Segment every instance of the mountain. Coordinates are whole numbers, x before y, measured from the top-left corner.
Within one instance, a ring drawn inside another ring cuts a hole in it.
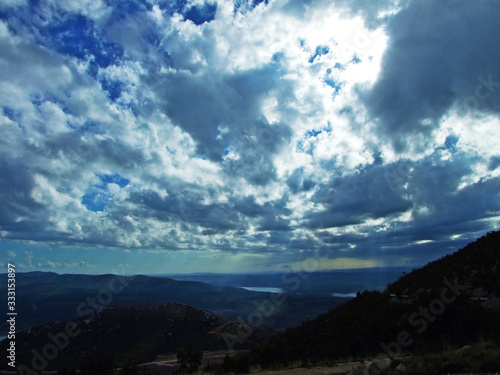
[[[16,309],[21,313],[16,328],[21,331],[38,324],[55,320],[70,320],[103,306],[113,305],[152,305],[171,302],[179,302],[198,307],[226,317],[235,318],[240,316],[245,318],[255,310],[255,302],[270,300],[270,294],[251,291],[240,288],[217,286],[191,281],[177,281],[166,277],[104,275],[92,275],[60,274],[49,272],[16,273]],[[265,318],[264,323],[274,329],[283,330],[291,326],[297,326],[305,320],[310,319],[346,301],[345,299],[322,295],[297,295],[287,294],[285,302],[276,307],[273,315]],[[3,293],[0,297],[0,304],[7,306],[7,295]],[[7,274],[0,274],[0,283],[7,286]],[[7,333],[7,325],[4,321],[0,327],[0,335]]]
[[[433,289],[442,285],[445,277],[449,280],[455,280],[466,289],[467,293],[482,298],[491,298],[500,297],[500,230],[484,236],[460,250],[430,263],[423,267],[403,276],[389,286],[388,291],[394,294],[415,297],[425,290]]]
[[[296,290],[302,294],[347,295],[368,289],[384,290],[390,282],[396,281],[402,272],[412,270],[408,267],[377,267],[375,268],[331,270],[326,271],[318,270],[311,272],[307,272],[307,277],[301,278],[300,287]],[[228,274],[209,274],[205,273],[176,275],[164,275],[176,280],[184,280],[204,282],[212,285],[242,287],[273,288],[280,289],[285,291],[294,287],[295,283],[291,281],[291,277],[285,272],[268,272],[264,273]]]
[[[93,363],[97,363],[120,367],[132,362],[141,363],[153,360],[160,354],[175,353],[177,349],[192,347],[202,350],[210,350],[227,349],[227,338],[235,336],[240,328],[237,321],[218,316],[210,312],[179,303],[169,303],[160,305],[140,306],[110,306],[68,322],[53,322],[31,328],[28,332],[16,333],[16,364],[25,366],[24,371],[56,370],[65,367],[81,369]],[[275,333],[271,330],[261,326],[254,328],[249,336],[234,346],[234,349],[243,349],[252,347],[264,341]],[[0,344],[2,352],[7,352],[7,339]],[[4,364],[2,370],[13,370]]]
[[[500,231],[489,233],[455,253],[430,263],[423,267],[403,276],[384,291],[366,291],[342,305],[314,319],[274,337],[250,352],[232,360],[234,370],[247,370],[252,367],[280,368],[296,364],[308,365],[351,358],[364,358],[381,354],[394,358],[406,354],[419,354],[432,353],[482,342],[489,342],[496,347],[500,346]],[[500,357],[497,364],[500,370]]]

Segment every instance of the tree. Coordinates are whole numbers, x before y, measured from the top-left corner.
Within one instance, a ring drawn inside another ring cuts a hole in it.
[[[198,369],[202,362],[202,358],[203,354],[201,350],[190,347],[186,349],[177,349],[177,360],[179,364],[179,372],[184,373],[193,373]]]
[[[138,375],[139,373],[139,371],[137,365],[134,363],[126,363],[122,368],[120,375]]]
[[[85,375],[108,375],[114,373],[114,362],[112,357],[108,355],[109,356],[102,356],[94,360],[92,360],[84,364],[80,374]]]

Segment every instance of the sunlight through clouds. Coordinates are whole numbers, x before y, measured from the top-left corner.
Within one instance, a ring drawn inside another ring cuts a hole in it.
[[[498,44],[496,4],[489,1],[473,6],[465,2],[280,0],[262,2],[206,1],[42,1],[37,2],[9,1],[0,5],[0,152],[2,159],[0,226],[1,241],[33,253],[31,267],[98,265],[100,253],[112,254],[92,270],[105,271],[116,257],[131,265],[142,250],[152,258],[143,272],[161,272],[169,256],[191,272],[230,269],[246,263],[256,272],[300,263],[321,252],[321,269],[394,265],[419,265],[446,253],[458,240],[464,243],[497,225],[499,212],[500,156],[497,150],[500,104],[500,52],[491,46]],[[47,248],[74,249],[75,265]],[[466,35],[458,25],[466,23],[476,30],[474,36]]]

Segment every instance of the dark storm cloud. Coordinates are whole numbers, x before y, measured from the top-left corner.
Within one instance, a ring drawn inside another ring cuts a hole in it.
[[[267,202],[263,204],[259,204],[255,201],[255,197],[251,196],[235,200],[234,209],[239,213],[255,220],[258,225],[257,230],[262,231],[286,231],[290,230],[290,221],[284,217],[288,216],[293,212],[286,207],[288,200],[288,196],[284,195],[281,199],[275,201]]]
[[[190,224],[199,225],[204,228],[212,230],[212,233],[222,233],[236,229],[243,229],[245,225],[236,211],[229,204],[215,203],[205,203],[205,193],[186,186],[182,189],[181,185],[172,189],[173,193],[165,197],[161,197],[157,192],[152,190],[146,191],[138,191],[131,194],[129,200],[134,206],[132,211],[128,208],[128,213],[138,217],[154,217],[165,222],[175,222],[180,220]],[[118,206],[110,209],[112,214],[117,217],[124,214],[125,207]]]
[[[411,220],[399,221],[394,224],[385,224],[362,227],[355,233],[333,235],[327,232],[318,232],[318,244],[307,249],[323,257],[340,257],[346,254],[347,249],[350,257],[362,258],[377,257],[397,258],[412,257],[419,262],[430,258],[435,259],[455,249],[487,231],[491,226],[487,219],[495,220],[500,210],[500,177],[491,178],[463,184],[464,180],[469,176],[477,158],[461,152],[454,153],[451,158],[442,158],[449,152],[446,147],[438,147],[434,153],[419,161],[403,161],[378,167],[372,167],[360,173],[347,178],[340,179],[340,183],[333,179],[330,185],[317,192],[312,199],[326,205],[326,209],[322,212],[309,215],[308,225],[317,228],[340,227],[361,222],[367,218],[383,217],[388,220],[395,214],[410,213]],[[332,199],[336,191],[343,197],[348,197],[344,201]],[[384,181],[370,180],[375,176],[385,176]],[[350,197],[347,191],[348,185],[352,187]],[[373,168],[383,168],[374,174]],[[458,242],[452,238],[460,234]],[[421,240],[430,242],[420,244]],[[349,247],[355,243],[354,249]],[[356,202],[362,203],[359,207]]]
[[[96,135],[91,133],[82,135],[78,132],[66,132],[46,139],[42,148],[36,151],[49,159],[57,158],[58,153],[63,153],[67,159],[76,165],[87,165],[90,163],[98,163],[103,162],[110,168],[117,170],[132,170],[144,166],[146,162],[144,153],[140,150],[128,144],[109,138],[96,137]],[[72,173],[77,173],[73,169]]]
[[[287,180],[286,182],[291,192],[294,194],[301,192],[306,192],[311,190],[315,187],[315,182],[309,178],[304,176],[303,168],[299,168],[294,171]]]
[[[287,231],[291,229],[289,225],[290,225],[290,221],[288,220],[274,217],[268,218],[270,217],[266,217],[262,219],[261,224],[257,229],[257,230],[266,231]]]
[[[0,198],[0,227],[15,233],[14,236],[20,236],[19,232],[26,232],[35,231],[42,229],[36,222],[36,218],[44,217],[45,213],[44,206],[32,198],[31,192],[36,183],[33,178],[31,171],[25,167],[25,160],[20,158],[14,159],[9,158],[2,155],[3,162],[0,165],[0,176],[4,176],[0,181],[0,190],[1,194]],[[8,175],[10,178],[3,178]]]
[[[412,207],[409,199],[391,184],[391,176],[397,172],[398,163],[384,166],[371,165],[362,170],[346,176],[332,178],[328,185],[321,186],[312,197],[312,201],[322,204],[327,208],[323,211],[311,213],[306,216],[306,226],[313,228],[320,228],[339,227],[361,223],[368,219],[380,218],[402,213]]]
[[[389,44],[384,56],[380,77],[371,90],[362,95],[371,115],[378,120],[378,131],[381,136],[391,139],[396,150],[403,150],[409,147],[412,142],[426,142],[425,136],[438,127],[440,118],[455,104],[461,114],[476,110],[496,113],[500,112],[500,51],[497,47],[500,43],[500,13],[497,1],[481,1],[477,2],[444,0],[444,1],[421,0],[412,2],[394,17],[388,25]],[[415,135],[424,136],[416,141]],[[419,144],[413,144],[418,148]]]
[[[272,157],[281,147],[288,142],[291,137],[291,132],[288,126],[283,124],[276,124],[270,125],[265,120],[261,120],[246,126],[243,131],[237,129],[235,133],[241,136],[233,138],[234,150],[241,156],[237,159],[230,159],[225,161],[225,170],[228,175],[232,177],[237,177],[242,176],[249,182],[254,185],[264,186],[276,179],[276,172]]]
[[[197,152],[202,156],[216,162],[222,162],[223,157],[231,149],[239,154],[239,159],[229,159],[224,163],[225,169],[229,176],[242,176],[254,185],[266,185],[276,177],[272,157],[291,137],[291,131],[286,124],[269,124],[262,115],[260,107],[263,95],[277,87],[281,73],[279,64],[272,63],[263,67],[230,74],[215,75],[207,74],[194,74],[184,71],[169,74],[159,83],[154,88],[163,102],[162,106],[170,118],[197,141]]]
[[[415,194],[414,207],[426,207],[425,212],[418,212],[418,208],[413,213],[415,228],[425,227],[427,235],[431,237],[455,233],[467,233],[467,224],[474,228],[475,222],[481,222],[488,218],[493,218],[497,216],[500,209],[500,178],[493,178],[476,182],[460,188],[461,177],[464,177],[462,166],[450,164],[438,167],[417,169],[413,183],[420,185]]]
[[[310,256],[320,259],[325,258],[335,259],[336,258],[342,258],[347,256],[352,259],[374,259],[380,264],[384,264],[388,266],[395,265],[401,266],[418,264],[421,265],[457,250],[482,233],[483,228],[477,232],[468,232],[464,237],[457,240],[452,240],[449,236],[438,239],[434,241],[420,244],[417,242],[425,238],[425,234],[415,232],[408,228],[396,228],[390,231],[364,231],[357,235],[345,234],[331,237],[329,243],[313,248],[309,252]]]
[[[288,202],[288,198],[285,194],[281,199],[274,201],[267,202],[263,204],[258,204],[256,201],[254,196],[249,196],[240,198],[236,200],[234,206],[237,211],[249,217],[255,218],[262,217],[268,217],[273,215],[277,213],[281,215],[289,215],[293,212],[285,206]]]
[[[492,157],[491,157],[488,165],[488,169],[492,171],[500,167],[500,156],[494,156]]]
[[[291,236],[290,232],[282,231],[283,230],[279,230],[273,231],[272,229],[269,233],[269,237],[266,238],[262,240],[264,240],[270,245],[277,245],[286,246],[288,249],[288,244],[289,244],[291,240]]]
[[[212,80],[208,77],[197,77],[188,72],[180,72],[170,75],[158,89],[159,93],[165,99],[165,111],[173,121],[190,134],[198,143],[198,152],[211,160],[216,160],[220,161],[223,154],[224,146],[216,137],[218,133],[218,125],[235,119],[231,119],[231,108],[237,106],[232,95],[228,95],[225,85],[217,80]]]
[[[218,127],[227,127],[241,137],[244,129],[251,132],[248,126],[256,126],[251,123],[258,120],[260,96],[273,88],[279,78],[279,73],[273,66],[273,64],[262,68],[230,75],[193,74],[187,71],[181,71],[169,74],[162,81],[155,84],[154,89],[164,101],[163,105],[166,112],[172,120],[198,141],[199,152],[212,160],[220,161],[223,155],[223,151],[226,146],[217,136],[219,132]]]

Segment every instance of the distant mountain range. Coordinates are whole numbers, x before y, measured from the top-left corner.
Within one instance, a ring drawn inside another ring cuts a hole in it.
[[[39,324],[56,320],[63,321],[73,319],[102,306],[115,305],[152,305],[173,302],[179,302],[205,309],[219,315],[235,318],[240,316],[245,319],[255,308],[255,303],[269,299],[269,293],[263,293],[232,287],[216,286],[194,281],[179,281],[164,277],[104,275],[88,275],[58,274],[50,272],[16,273],[16,309],[20,313],[16,328],[20,331]],[[299,325],[304,321],[315,317],[324,312],[345,302],[346,298],[333,298],[328,295],[304,294],[305,295],[287,294],[286,300],[276,308],[272,316],[265,317],[265,324],[274,329],[280,330]],[[0,326],[0,335],[5,335],[8,326],[5,321]],[[0,274],[0,282],[7,286],[7,274]],[[7,294],[1,294],[0,303],[7,306]]]
[[[304,366],[345,359],[374,357],[380,354],[394,358],[403,355],[433,353],[487,341],[489,346],[500,348],[500,231],[489,233],[455,253],[430,263],[423,267],[403,276],[384,291],[366,291],[342,305],[314,319],[274,337],[245,355],[240,356],[224,366],[228,370],[244,372],[253,367],[270,368],[281,368],[300,363]],[[455,367],[464,370],[469,367],[485,365],[479,360],[484,353],[479,353],[474,363],[463,360]],[[500,372],[500,355],[491,366]]]
[[[26,332],[16,333],[17,363],[45,369],[58,369],[64,366],[83,369],[122,366],[130,362],[139,363],[152,360],[160,354],[173,353],[182,346],[213,350],[253,348],[224,361],[220,368],[211,368],[219,373],[245,373],[254,368],[284,368],[297,365],[308,366],[351,359],[363,360],[380,356],[405,359],[385,362],[402,366],[383,369],[367,369],[367,374],[397,374],[405,365],[414,367],[410,374],[438,374],[451,372],[500,371],[500,232],[491,232],[460,250],[402,276],[383,291],[375,290],[360,292],[352,299],[331,299],[339,306],[279,335],[265,327],[264,320],[250,326],[242,320],[224,318],[211,312],[179,303],[164,303],[171,299],[235,313],[251,312],[244,319],[257,318],[256,310],[270,318],[274,315],[295,319],[324,306],[324,298],[312,295],[281,295],[286,302],[270,314],[265,314],[255,302],[272,300],[276,295],[190,281],[181,281],[147,276],[123,277],[115,275],[62,275],[38,272],[17,275],[18,311],[24,311],[22,319],[33,322],[43,319],[44,323],[32,327]],[[422,359],[427,353],[450,352],[453,353]],[[0,343],[0,350],[7,352],[8,339]],[[48,322],[48,317],[56,317],[59,321]],[[2,370],[11,370],[5,364]],[[318,305],[310,306],[316,300]]]
[[[300,279],[300,286],[295,293],[316,295],[351,294],[368,289],[384,290],[390,282],[394,281],[400,277],[402,272],[412,270],[408,267],[377,267],[377,268],[334,270],[307,272],[307,276]],[[287,269],[282,272],[251,273],[249,274],[217,274],[203,273],[193,274],[159,275],[182,281],[197,281],[220,286],[274,288],[283,290],[291,293],[290,289],[294,287],[293,276],[301,275],[299,271],[295,275]]]

